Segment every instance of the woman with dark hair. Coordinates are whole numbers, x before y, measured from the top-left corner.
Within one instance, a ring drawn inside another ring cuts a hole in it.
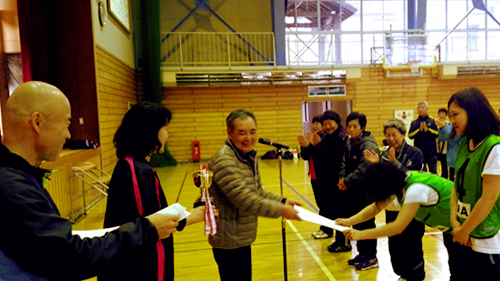
[[[388,243],[392,266],[395,273],[405,280],[412,281],[419,281],[424,280],[425,276],[423,251],[422,250],[422,240],[425,230],[425,225],[413,218],[401,234],[390,237]],[[381,149],[381,156],[377,155],[374,151],[364,151],[365,158],[372,164],[380,162],[385,163],[403,172],[410,170],[422,171],[424,159],[421,151],[417,148],[407,144],[405,138],[407,130],[406,126],[401,119],[393,118],[383,123],[385,139],[390,147],[386,149]],[[392,207],[386,208],[386,223],[388,224],[395,221],[399,214],[400,209],[396,207]],[[377,192],[376,188],[371,187],[368,191]],[[369,182],[365,176],[365,181]]]
[[[148,162],[149,156],[153,153],[163,153],[165,144],[168,138],[168,125],[171,119],[171,112],[167,109],[151,102],[142,102],[133,106],[126,114],[114,137],[114,141],[117,151],[118,160],[110,182],[104,224],[105,228],[116,226],[132,221],[139,217],[152,214],[168,206],[165,195],[155,171]],[[174,276],[173,255],[173,236],[160,241],[155,246],[136,254],[109,269],[106,274],[98,276],[99,280],[173,280]],[[177,230],[181,230],[187,225],[202,221],[204,206],[192,210],[190,215],[184,220],[179,221]]]
[[[392,238],[406,231],[415,220],[442,231],[449,258],[451,281],[466,280],[484,280],[475,278],[476,271],[463,261],[463,257],[474,253],[470,247],[462,246],[456,243],[451,243],[451,226],[448,215],[450,208],[449,201],[452,189],[453,183],[437,175],[418,171],[403,171],[390,163],[384,162],[372,165],[366,173],[365,180],[370,183],[370,187],[366,189],[366,194],[373,203],[349,218],[335,220],[338,224],[346,226],[356,225],[374,217],[384,209],[400,207],[400,210],[395,220],[381,227],[362,230],[350,229],[343,232],[351,240],[356,241],[386,237]],[[399,246],[401,251],[409,250],[414,247],[412,240],[408,240]],[[406,276],[398,280],[422,280],[424,276]]]
[[[471,263],[476,273],[475,280],[500,280],[500,151],[499,120],[495,112],[486,98],[480,90],[473,88],[468,88],[458,92],[451,97],[448,103],[450,118],[454,128],[450,136],[459,135],[463,137],[458,148],[455,166],[456,170],[456,178],[450,201],[453,242],[472,247],[476,254],[461,257]]]
[[[309,161],[311,182],[317,205],[319,209],[319,214],[328,218],[333,219],[340,217],[336,212],[336,208],[339,197],[339,190],[332,188],[338,183],[338,178],[331,175],[337,176],[340,170],[341,163],[347,137],[346,130],[342,127],[340,117],[338,113],[332,110],[327,110],[321,115],[313,117],[313,124],[318,124],[317,127],[321,126],[323,133],[317,131],[316,129],[314,134],[311,134],[306,137],[299,135],[298,140],[301,145],[301,155],[303,159]],[[316,239],[329,238],[333,236],[333,229],[322,225],[319,230],[311,234]],[[335,233],[335,240],[344,242],[346,240],[341,231]],[[349,249],[339,247],[345,245],[336,243],[333,247],[327,248],[333,250],[343,250],[351,251]]]
[[[367,184],[364,180],[365,172],[372,164],[364,157],[364,150],[372,150],[378,154],[379,152],[375,138],[371,132],[365,131],[367,122],[366,116],[357,112],[353,112],[348,115],[346,122],[347,126],[347,132],[351,138],[347,142],[342,162],[341,171],[339,174],[339,182],[337,186],[341,192],[345,193],[344,197],[351,198],[344,201],[350,205],[346,206],[348,215],[355,214],[368,205],[364,190]],[[355,265],[356,270],[365,270],[378,267],[377,250],[377,241],[376,239],[357,242],[359,255],[348,261],[348,265]],[[375,219],[373,218],[355,226],[356,229],[361,230],[375,227]]]

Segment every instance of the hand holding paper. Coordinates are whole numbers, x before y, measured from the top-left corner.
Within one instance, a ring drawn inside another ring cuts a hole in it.
[[[162,209],[163,210],[158,211],[158,213],[165,214],[170,214],[177,215],[179,216],[179,220],[183,220],[184,219],[191,214],[185,210],[187,209],[178,203],[176,203],[167,207]]]
[[[119,228],[118,226],[116,227],[108,228],[104,229],[90,230],[73,230],[72,233],[74,235],[78,235],[82,238],[88,238],[99,237],[103,236],[108,232],[110,232]],[[177,203],[174,204],[163,209],[156,213],[165,214],[175,215],[179,216],[179,220],[185,219],[186,217],[190,215],[190,213],[186,211],[186,208],[181,205]]]
[[[349,227],[342,226],[334,222],[334,221],[307,210],[298,206],[294,206],[294,208],[298,211],[298,215],[302,220],[326,226],[333,229],[340,231],[344,231],[350,229]]]

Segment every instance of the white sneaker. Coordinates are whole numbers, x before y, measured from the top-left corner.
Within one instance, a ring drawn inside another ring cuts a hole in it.
[[[320,239],[331,238],[333,235],[326,234],[323,230],[319,230],[317,231],[312,233],[311,235],[316,239]]]

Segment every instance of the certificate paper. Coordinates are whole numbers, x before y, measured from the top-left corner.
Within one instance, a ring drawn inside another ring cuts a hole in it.
[[[93,230],[73,230],[72,233],[74,235],[79,235],[82,239],[84,238],[88,238],[99,237],[103,236],[108,232],[110,232],[119,228],[118,226],[116,227]],[[174,204],[169,206],[159,211],[157,213],[178,215],[180,217],[179,220],[183,220],[184,219],[191,214],[185,210],[187,209],[178,203]]]
[[[175,203],[157,212],[163,214],[167,214],[178,215],[179,217],[179,221],[184,219],[191,214],[185,210],[187,209],[178,203]]]
[[[349,227],[342,226],[327,218],[319,215],[313,212],[307,210],[296,205],[293,207],[298,211],[298,215],[302,220],[307,221],[321,225],[340,231],[346,230],[351,228]]]

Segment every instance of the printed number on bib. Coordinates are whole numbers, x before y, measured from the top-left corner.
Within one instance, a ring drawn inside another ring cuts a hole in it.
[[[465,197],[466,191],[464,187],[464,183],[465,173],[467,167],[470,160],[469,157],[463,164],[458,171],[456,176],[455,187],[456,191],[458,195],[458,200],[461,201]]]
[[[458,200],[457,216],[464,219],[467,219],[471,211],[471,205],[466,203],[463,203],[459,201]]]

